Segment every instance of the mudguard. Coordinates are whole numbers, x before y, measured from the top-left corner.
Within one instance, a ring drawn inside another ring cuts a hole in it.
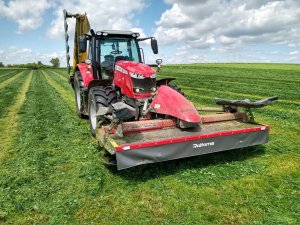
[[[90,82],[94,79],[93,75],[93,71],[91,65],[89,65],[85,63],[79,63],[81,64],[77,64],[77,67],[80,72],[83,82],[85,87],[87,88]]]
[[[178,92],[171,88],[163,85],[158,88],[156,96],[153,99],[151,106],[155,111],[156,112],[160,114],[170,115],[172,116],[191,123],[197,123],[201,122],[201,117],[198,113],[198,112],[192,103],[188,101],[185,97]]]

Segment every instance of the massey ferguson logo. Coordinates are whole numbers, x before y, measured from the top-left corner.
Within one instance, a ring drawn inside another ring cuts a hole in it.
[[[214,146],[214,142],[209,142],[205,143],[193,144],[193,148],[199,148],[203,147]]]
[[[122,72],[120,73],[128,74],[128,71],[125,69],[117,65],[115,66],[115,70]]]

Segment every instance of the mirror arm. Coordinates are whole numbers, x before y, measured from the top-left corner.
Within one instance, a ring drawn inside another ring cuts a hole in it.
[[[143,41],[154,38],[155,37],[148,37],[144,38],[138,38],[137,41]]]

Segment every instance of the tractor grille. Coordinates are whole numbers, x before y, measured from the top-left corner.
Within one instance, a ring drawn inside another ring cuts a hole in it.
[[[144,90],[142,93],[150,93],[152,92],[151,89],[152,88],[156,86],[156,79],[154,78],[148,78],[140,79],[132,78],[133,88],[140,88]]]

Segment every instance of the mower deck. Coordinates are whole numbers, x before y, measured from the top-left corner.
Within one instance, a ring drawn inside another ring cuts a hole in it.
[[[116,155],[118,169],[124,169],[135,166],[145,164],[177,159],[216,152],[263,144],[268,141],[268,136],[269,126],[249,123],[245,123],[240,120],[233,120],[208,122],[213,120],[210,119],[199,127],[190,129],[182,129],[176,128],[173,120],[158,120],[148,121],[128,122],[123,124],[124,136],[122,137],[118,136],[113,130],[107,139],[104,138],[107,127],[98,130],[97,138],[99,142],[103,144],[107,150]]]
[[[178,138],[185,140],[195,136],[203,138],[208,135],[208,136],[214,134],[218,133],[220,135],[225,132],[232,132],[235,130],[243,130],[251,128],[256,128],[258,124],[252,124],[244,123],[236,121],[224,121],[222,122],[205,124],[200,127],[191,129],[179,129],[174,127],[172,128],[168,128],[159,130],[155,130],[144,132],[140,132],[130,133],[119,138],[116,134],[111,137],[121,146],[130,145],[148,142],[160,142],[166,140],[167,143],[169,139],[171,144],[171,140],[175,140]]]

